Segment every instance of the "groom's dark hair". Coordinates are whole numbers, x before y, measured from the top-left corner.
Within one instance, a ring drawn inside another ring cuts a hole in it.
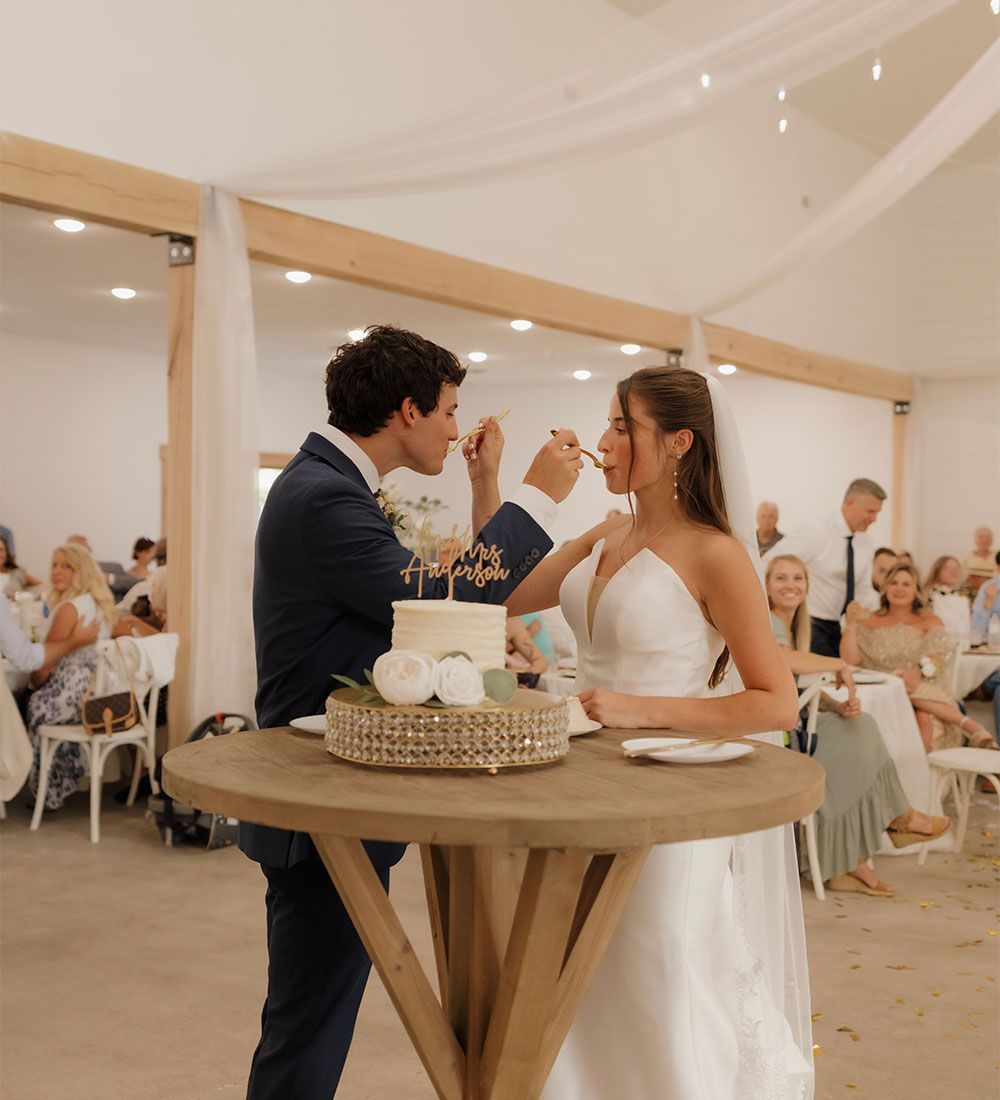
[[[425,417],[437,407],[442,387],[447,384],[460,385],[467,372],[453,353],[412,332],[389,325],[375,325],[367,328],[364,338],[339,346],[326,368],[326,390],[329,413],[328,423],[346,433],[369,437],[385,427],[407,397],[411,398]]]

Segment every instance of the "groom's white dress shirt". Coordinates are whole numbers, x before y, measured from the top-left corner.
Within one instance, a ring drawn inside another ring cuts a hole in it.
[[[790,532],[764,555],[765,562],[790,554],[799,558],[807,565],[809,576],[808,606],[811,617],[835,622],[840,620],[846,594],[847,564],[847,538],[852,534],[839,507],[822,525]],[[877,607],[879,602],[871,584],[871,571],[875,545],[873,538],[866,532],[854,532],[853,537],[854,567],[854,599],[867,607]]]
[[[548,532],[558,513],[558,506],[548,495],[535,487],[522,483],[508,499],[509,503],[515,504],[527,513],[544,531]],[[345,433],[330,425],[325,425],[317,431],[342,452],[358,469],[373,494],[379,487],[379,477],[377,469],[370,457]]]

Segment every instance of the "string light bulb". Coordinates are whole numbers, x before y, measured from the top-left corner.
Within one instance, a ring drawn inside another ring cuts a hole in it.
[[[871,73],[872,71],[872,78],[874,82],[879,82],[882,74],[882,65],[879,57],[877,55],[873,63]]]

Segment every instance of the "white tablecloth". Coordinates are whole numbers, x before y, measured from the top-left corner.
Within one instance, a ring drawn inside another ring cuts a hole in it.
[[[551,671],[541,675],[539,679],[538,688],[543,691],[556,695],[563,699],[576,694],[576,682],[575,675],[563,675],[556,671]]]
[[[991,673],[1000,668],[1000,653],[963,652],[958,655],[958,665],[956,679],[956,695],[959,700],[963,699],[983,682]]]

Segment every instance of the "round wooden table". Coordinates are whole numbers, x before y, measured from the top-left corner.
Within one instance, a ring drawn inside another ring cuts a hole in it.
[[[174,748],[163,760],[163,785],[174,798],[224,816],[309,833],[438,1093],[445,1100],[527,1100],[537,1098],[652,845],[751,832],[803,818],[822,803],[825,772],[809,757],[765,744],[741,759],[701,767],[625,759],[619,743],[629,736],[670,735],[669,731],[604,731],[573,740],[569,756],[556,765],[488,774],[411,772],[354,766],[331,757],[320,737],[287,729],[235,733]],[[362,847],[362,838],[420,843],[441,998],[436,996]]]

